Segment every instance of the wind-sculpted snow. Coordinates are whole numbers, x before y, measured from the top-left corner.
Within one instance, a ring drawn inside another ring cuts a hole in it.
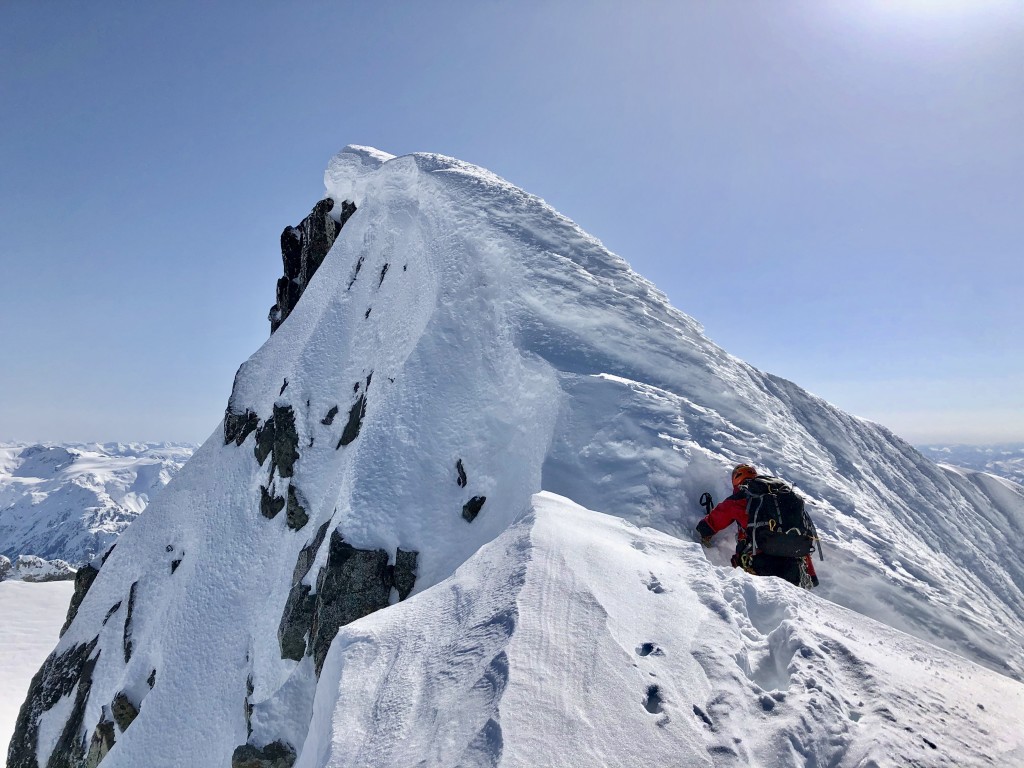
[[[295,768],[435,766],[736,766],[945,766],[1016,765],[1024,758],[1023,685],[778,581],[709,566],[697,545],[587,510],[550,494],[540,494],[532,511],[475,555],[450,578],[405,603],[343,628],[328,657],[306,746]]]
[[[332,160],[325,177],[330,213],[347,212],[332,246],[273,335],[237,372],[224,424],[122,536],[90,586],[55,654],[95,647],[77,747],[113,766],[243,765],[262,759],[313,765],[362,765],[353,755],[379,754],[384,765],[520,764],[542,753],[523,746],[550,724],[543,747],[579,765],[662,763],[669,753],[730,766],[791,753],[824,765],[875,753],[858,721],[889,731],[926,722],[903,713],[888,721],[872,698],[899,669],[864,650],[876,641],[897,649],[899,664],[926,647],[781,583],[753,581],[727,568],[731,534],[720,535],[709,566],[695,546],[654,533],[659,546],[633,560],[574,537],[537,548],[535,525],[521,520],[540,489],[681,539],[691,539],[702,490],[725,493],[729,467],[743,460],[792,482],[809,498],[825,547],[819,595],[1020,680],[1024,675],[1023,565],[1005,548],[1024,509],[1022,490],[1010,484],[997,488],[942,471],[882,427],[855,419],[800,389],[726,354],[627,264],[546,204],[481,169],[438,155],[392,156],[352,146]],[[11,748],[45,762],[66,727],[68,707],[59,703],[19,725]],[[979,755],[986,746],[966,735],[938,761],[939,745],[930,722],[896,754],[926,766]],[[935,687],[901,679],[896,688],[932,701],[974,666],[932,649],[943,670]],[[786,729],[736,740],[744,712],[771,720],[788,701]],[[1020,713],[1018,683],[974,670],[987,681]],[[616,607],[633,599],[665,596],[642,621]],[[532,655],[566,661],[564,676],[587,673],[589,690],[561,677],[559,663],[522,664]],[[802,629],[818,610],[837,618],[835,633]],[[857,626],[863,641],[850,662],[842,637]],[[943,706],[941,717],[970,724],[980,715]],[[596,715],[579,703],[581,693],[613,703]],[[475,555],[487,564],[446,579]],[[112,718],[127,702],[139,713],[134,719]],[[646,630],[642,639],[624,630],[630,622]],[[636,742],[638,722],[653,746]],[[749,606],[770,594],[771,609]],[[557,724],[592,719],[587,728]],[[820,709],[830,731],[812,720]],[[1010,748],[992,741],[993,756]]]
[[[14,560],[19,555],[31,555],[50,560],[57,559],[80,565],[106,549],[181,467],[192,453],[194,446],[173,444],[106,444],[33,445],[0,444],[0,553]]]

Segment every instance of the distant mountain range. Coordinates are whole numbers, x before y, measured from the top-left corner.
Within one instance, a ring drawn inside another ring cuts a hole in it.
[[[38,444],[0,443],[0,554],[14,560],[21,555],[33,555],[49,560],[60,559],[75,565],[83,564],[110,545],[192,455],[195,445],[174,443]]]
[[[1012,480],[1024,486],[1024,442],[986,446],[958,445],[934,445],[918,446],[918,450],[937,463],[947,464],[989,473]]]

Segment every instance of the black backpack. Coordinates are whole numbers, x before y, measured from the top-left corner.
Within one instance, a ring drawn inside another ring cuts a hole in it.
[[[753,554],[761,552],[778,557],[802,558],[815,550],[814,545],[818,538],[814,525],[807,513],[803,498],[782,480],[769,476],[760,475],[741,484],[740,488],[746,494],[748,519],[747,540]]]

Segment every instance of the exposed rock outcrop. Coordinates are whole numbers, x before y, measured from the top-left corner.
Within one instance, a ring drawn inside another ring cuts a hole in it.
[[[278,634],[282,658],[300,661],[307,651],[306,637],[312,624],[315,602],[309,585],[301,583],[307,575],[326,536],[329,522],[325,522],[318,530],[312,541],[300,551],[293,574],[292,586],[279,627]]]
[[[254,454],[258,463],[262,466],[268,457],[272,456],[271,475],[276,471],[279,477],[288,478],[292,476],[295,462],[299,459],[298,440],[294,411],[290,405],[274,405],[272,416],[257,429]]]
[[[313,655],[315,670],[319,673],[331,642],[341,627],[388,605],[392,588],[396,589],[401,600],[411,593],[415,581],[417,552],[397,550],[394,565],[390,565],[386,550],[360,550],[349,545],[337,530],[332,533],[327,562],[317,576],[315,593],[309,584],[303,583],[325,538],[328,526],[325,522],[310,543],[301,550],[293,574],[293,582],[278,630],[282,658],[299,661],[306,655]]]
[[[473,522],[480,512],[486,500],[486,496],[474,496],[463,506],[462,513],[462,517],[468,522]]]
[[[328,562],[318,576],[315,610],[311,631],[311,644],[315,670],[319,674],[331,643],[339,628],[389,605],[392,582],[388,567],[388,553],[384,550],[359,550],[347,543],[336,529],[331,535]]]
[[[239,446],[243,443],[247,436],[258,428],[259,419],[256,413],[247,408],[243,414],[234,413],[229,409],[225,412],[224,427],[224,440],[225,446],[233,441]]]
[[[88,643],[78,644],[60,654],[51,654],[33,678],[26,699],[19,713],[7,756],[9,768],[39,768],[37,750],[41,718],[62,699],[74,692],[75,698],[56,744],[46,764],[47,768],[76,768],[85,756],[81,735],[86,704],[92,687],[92,675],[100,653],[93,654],[99,640],[98,636]]]
[[[261,748],[247,744],[237,748],[232,756],[231,768],[291,768],[295,763],[297,756],[293,746],[282,741],[276,741]]]
[[[126,664],[130,661],[131,656],[133,652],[133,628],[132,623],[134,607],[138,588],[138,580],[131,585],[127,609],[123,632],[123,644],[124,660]]]
[[[5,556],[0,555],[0,581],[3,581],[11,570],[12,566],[10,559]]]
[[[127,729],[139,714],[139,709],[131,700],[125,692],[121,691],[115,695],[110,707],[113,718],[117,725],[119,730],[123,732]]]
[[[102,715],[94,730],[82,768],[96,768],[113,747],[115,743],[115,725],[108,715],[106,706]]]
[[[418,556],[418,552],[398,549],[396,555],[396,560],[393,573],[393,583],[400,600],[405,600],[411,592],[415,583]]]
[[[60,637],[67,631],[73,621],[84,598],[99,572],[95,564],[91,563],[79,569],[74,578],[74,591],[69,606],[65,622],[60,631]]]
[[[277,330],[297,304],[303,292],[333,244],[340,230],[356,209],[354,203],[343,201],[335,219],[332,215],[335,207],[334,199],[326,198],[316,204],[309,215],[297,226],[286,227],[281,236],[281,247],[284,275],[278,280],[276,292],[276,303],[271,309],[268,318],[271,324],[271,334]]]
[[[361,427],[363,419],[366,413],[366,393],[360,395],[350,409],[348,420],[338,444],[337,449],[352,443],[358,437]]]

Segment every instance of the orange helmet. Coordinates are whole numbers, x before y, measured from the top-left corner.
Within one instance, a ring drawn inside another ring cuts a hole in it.
[[[746,464],[740,464],[733,469],[732,476],[732,483],[734,490],[742,483],[757,476],[758,472],[752,465]]]

